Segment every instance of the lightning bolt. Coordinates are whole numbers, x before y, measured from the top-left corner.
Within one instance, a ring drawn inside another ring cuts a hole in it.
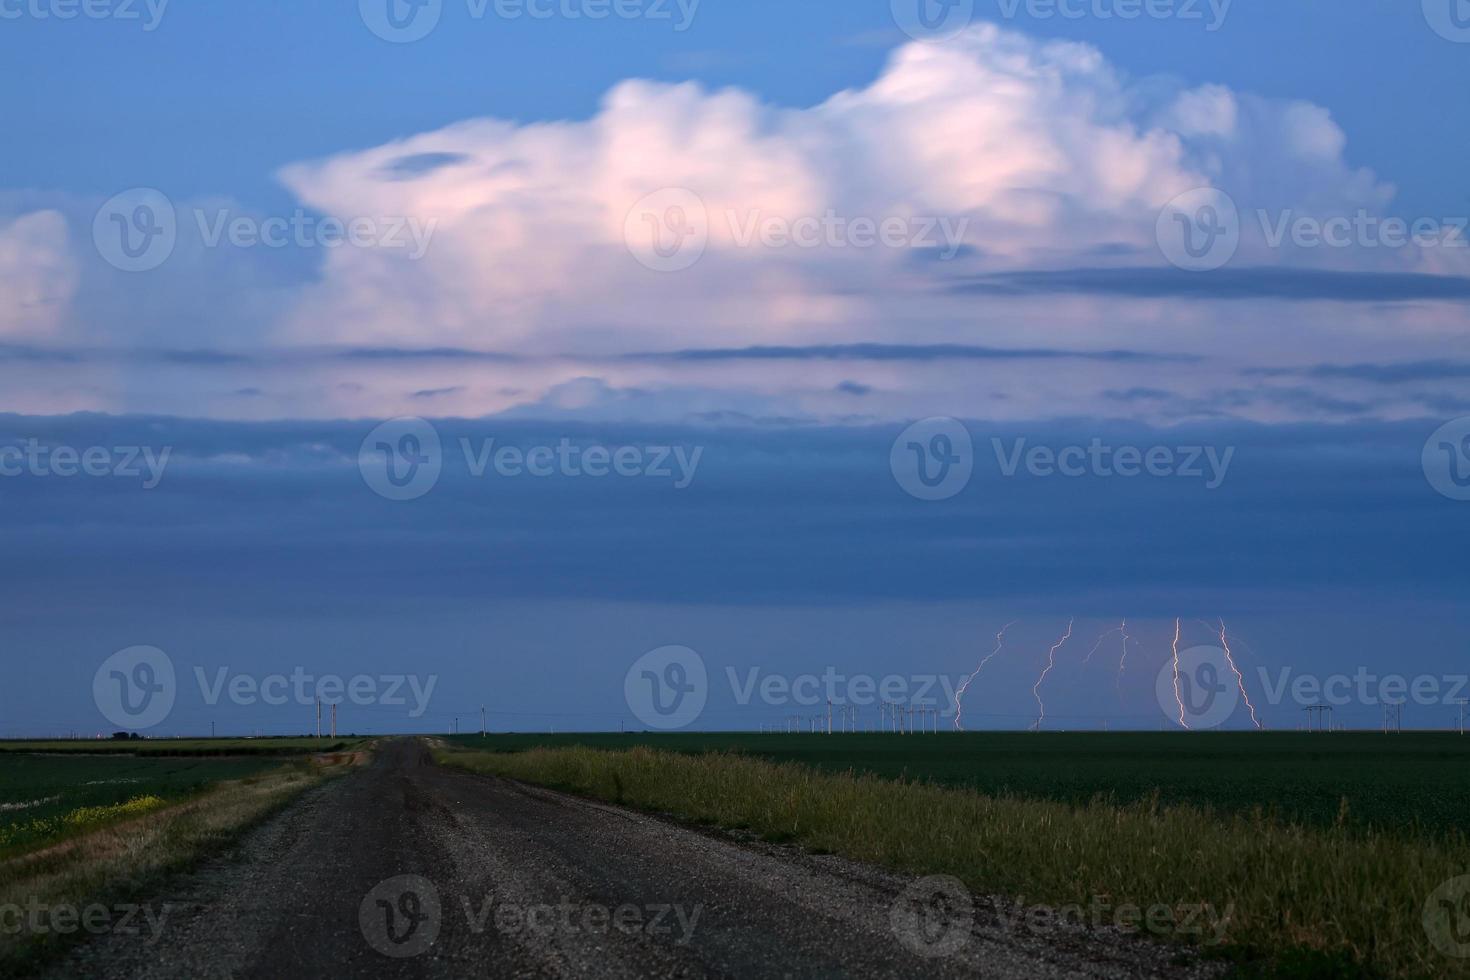
[[[956,712],[954,722],[955,731],[964,731],[962,723],[962,707],[961,700],[970,685],[988,662],[996,656],[1002,649],[1004,634],[1019,621],[1012,621],[1004,626],[996,635],[996,644],[994,649],[989,655],[982,659],[976,668],[959,687],[955,693],[955,702]]]
[[[1117,674],[1116,685],[1120,700],[1122,697],[1121,683],[1125,669],[1128,650],[1128,644],[1132,638],[1126,631],[1126,619],[1120,628],[1123,634],[1122,652],[1120,657]]]
[[[1100,647],[1106,638],[1114,633],[1123,632],[1126,638],[1126,620],[1118,627],[1109,629],[1099,636],[1094,646],[1083,659],[1084,664],[1088,663],[1092,657]]]
[[[1178,720],[1181,726],[1188,730],[1185,707],[1182,698],[1180,682],[1180,664],[1178,648],[1181,632],[1181,624],[1180,619],[1176,617],[1176,630],[1172,642],[1173,684],[1174,692],[1179,711]]]
[[[1039,692],[1042,684],[1055,665],[1055,656],[1058,649],[1071,637],[1075,617],[1071,617],[1065,633],[1050,649],[1048,655],[1048,662],[1033,688],[1033,694],[1039,707],[1040,712],[1037,720],[1033,727],[1034,731],[1039,731],[1045,717],[1045,707]]]
[[[1230,667],[1236,678],[1239,690],[1249,710],[1252,722],[1256,729],[1262,729],[1261,725],[1257,718],[1255,709],[1247,693],[1242,674],[1235,663],[1227,635],[1225,624],[1222,617],[1219,621],[1219,638]]]

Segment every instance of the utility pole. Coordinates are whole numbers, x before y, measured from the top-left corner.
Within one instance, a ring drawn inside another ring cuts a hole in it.
[[[337,711],[338,707],[337,703],[332,703],[331,708],[331,737],[334,741],[337,737]]]
[[[322,719],[321,700],[319,696],[316,700],[316,736],[319,742],[322,735]]]
[[[830,698],[827,701],[826,734],[831,735],[832,733],[832,702]]]
[[[482,728],[481,735],[483,739],[486,735],[486,710],[483,704],[481,708],[482,722]]]
[[[1465,725],[1466,707],[1470,704],[1470,700],[1464,699],[1460,699],[1458,703],[1460,707],[1460,718],[1459,735],[1465,735]]]

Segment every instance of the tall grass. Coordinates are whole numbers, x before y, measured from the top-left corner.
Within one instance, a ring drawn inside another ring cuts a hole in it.
[[[44,908],[73,907],[121,899],[145,890],[167,873],[186,867],[290,802],[304,790],[320,782],[323,777],[347,771],[359,759],[350,755],[324,758],[322,762],[290,764],[242,779],[223,781],[203,793],[171,806],[150,797],[114,808],[94,807],[80,817],[84,824],[110,818],[96,829],[0,862],[0,908],[27,908],[34,904]],[[61,945],[77,937],[0,928],[0,976],[21,975]]]
[[[1032,904],[1064,905],[1102,900],[1139,906],[1211,903],[1220,913],[1231,910],[1224,944],[1236,954],[1299,962],[1303,950],[1329,961],[1394,976],[1470,976],[1470,960],[1448,958],[1435,948],[1421,920],[1427,898],[1440,883],[1470,870],[1470,845],[1462,838],[1415,840],[1348,829],[1299,827],[1255,815],[1225,817],[1188,806],[1160,806],[1156,800],[1117,805],[1101,799],[1083,805],[999,796],[860,775],[823,773],[800,765],[722,754],[695,756],[638,748],[627,751],[566,748],[507,753],[439,751],[446,764],[570,790],[579,794],[667,813],[684,820],[748,830],[766,837],[918,874],[950,873],[979,893],[1000,894]]]

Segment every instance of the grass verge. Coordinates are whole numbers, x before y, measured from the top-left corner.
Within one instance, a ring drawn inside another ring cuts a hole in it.
[[[979,894],[1002,894],[1023,904],[1191,907],[1209,904],[1225,922],[1223,940],[1215,950],[1258,975],[1470,977],[1470,960],[1447,957],[1437,949],[1421,918],[1432,891],[1470,868],[1470,844],[1462,838],[1414,840],[1339,827],[1318,828],[1287,824],[1257,815],[1224,816],[1194,807],[1143,801],[1119,805],[1099,799],[1082,805],[980,793],[863,775],[824,773],[807,767],[725,754],[688,755],[638,748],[620,752],[576,747],[499,753],[438,749],[441,763],[559,788],[591,797],[666,813],[683,820],[734,829],[916,874],[954,874]],[[1186,939],[1168,927],[1154,930],[1161,938]]]
[[[332,776],[346,773],[363,759],[363,752],[314,757],[240,779],[225,781],[172,806],[137,806],[138,816],[123,815],[93,830],[0,862],[0,976],[23,975],[85,933],[71,916],[90,906],[121,902],[142,892],[166,875],[190,866],[291,802],[298,794]],[[54,924],[53,910],[69,910],[70,933],[61,933],[49,927],[44,933],[28,926],[25,915],[32,908],[46,909],[46,921]]]

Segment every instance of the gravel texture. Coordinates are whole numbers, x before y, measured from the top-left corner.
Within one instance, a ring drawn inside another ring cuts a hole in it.
[[[423,741],[404,739],[386,743],[366,769],[309,791],[282,813],[247,835],[235,850],[172,880],[147,900],[155,915],[168,912],[158,935],[103,935],[77,947],[51,971],[55,977],[183,978],[238,977],[978,977],[997,978],[1210,977],[1220,970],[1174,948],[1104,929],[1025,920],[1024,913],[990,897],[970,895],[944,879],[914,879],[839,859],[683,827],[665,819],[512,782],[438,768]]]

